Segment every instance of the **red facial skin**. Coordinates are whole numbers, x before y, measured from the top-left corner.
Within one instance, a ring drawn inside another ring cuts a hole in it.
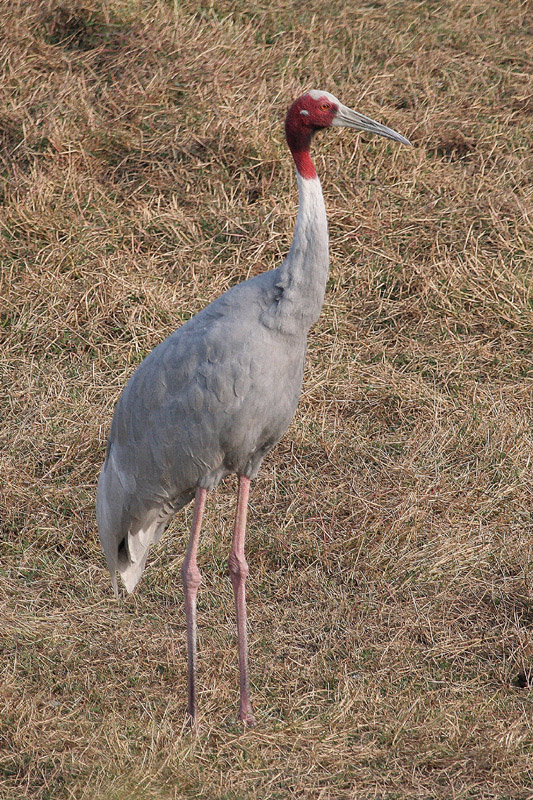
[[[312,137],[316,131],[326,128],[331,126],[334,117],[338,109],[337,105],[331,102],[325,97],[315,100],[308,93],[297,99],[288,110],[285,122],[285,129],[287,142],[293,156],[299,174],[304,178],[309,179],[316,178],[316,172],[310,157],[309,150]],[[302,115],[301,111],[307,111]]]

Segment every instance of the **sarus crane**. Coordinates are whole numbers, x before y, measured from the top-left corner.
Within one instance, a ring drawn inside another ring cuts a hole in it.
[[[409,146],[409,141],[395,131],[347,107],[329,92],[312,90],[302,95],[290,106],[285,119],[286,140],[296,166],[299,206],[293,238],[287,257],[278,268],[261,273],[229,289],[159,344],[135,370],[117,403],[108,440],[106,456],[98,483],[97,514],[100,537],[116,594],[118,570],[127,591],[132,593],[143,572],[150,546],[158,541],[172,516],[194,498],[192,526],[181,573],[185,597],[188,661],[188,714],[193,727],[197,725],[197,641],[196,600],[201,577],[197,562],[199,534],[207,495],[228,473],[238,474],[238,494],[233,536],[228,564],[235,598],[240,678],[240,705],[238,717],[246,726],[255,724],[250,698],[245,587],[248,570],[244,547],[249,490],[264,458],[288,428],[297,407],[301,390],[308,332],[321,313],[329,269],[327,217],[321,186],[309,153],[313,134],[334,125],[380,135]]]

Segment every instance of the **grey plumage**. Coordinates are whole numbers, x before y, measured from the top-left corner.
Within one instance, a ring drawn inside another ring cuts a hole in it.
[[[320,313],[328,271],[327,230],[324,206],[318,180],[304,182],[300,177],[300,206],[293,246],[282,265],[233,287],[196,315],[152,351],[131,377],[117,405],[110,432],[106,460],[99,480],[97,510],[100,535],[115,589],[117,568],[131,592],[143,571],[149,544],[157,541],[172,515],[193,498],[196,487],[213,488],[232,471],[254,479],[266,453],[275,445],[290,424],[300,397],[308,329]]]

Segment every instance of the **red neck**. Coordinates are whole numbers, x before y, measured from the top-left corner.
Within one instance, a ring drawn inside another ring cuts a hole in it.
[[[285,122],[285,129],[287,142],[293,156],[297,170],[302,178],[311,179],[318,177],[310,156],[310,145],[314,129],[304,123],[296,102],[289,110]]]
[[[291,151],[295,162],[296,168],[301,177],[307,179],[312,179],[317,177],[317,174],[310,156],[309,148],[302,151],[294,150],[291,146]]]

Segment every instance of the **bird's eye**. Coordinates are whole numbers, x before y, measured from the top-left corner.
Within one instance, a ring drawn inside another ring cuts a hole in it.
[[[328,110],[332,107],[331,106],[329,103],[324,103],[319,106],[320,110],[324,110],[322,111]]]

